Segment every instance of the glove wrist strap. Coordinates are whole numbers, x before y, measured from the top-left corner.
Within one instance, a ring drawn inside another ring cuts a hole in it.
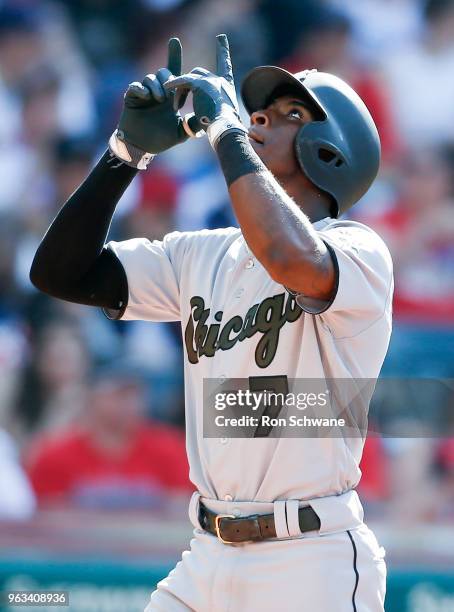
[[[187,113],[183,118],[182,125],[185,132],[189,137],[194,138],[200,138],[206,135],[204,129],[200,129],[195,133],[192,126],[196,123],[195,119],[195,115],[192,111],[192,113]]]
[[[222,137],[224,137],[227,133],[236,132],[247,133],[247,130],[240,120],[235,117],[223,117],[221,116],[208,126],[207,131],[207,135],[210,143],[214,150],[216,150],[218,144]]]
[[[129,166],[142,170],[147,170],[148,165],[155,156],[155,154],[146,152],[132,144],[127,142],[123,139],[121,130],[116,129],[109,140],[109,149],[112,154]]]

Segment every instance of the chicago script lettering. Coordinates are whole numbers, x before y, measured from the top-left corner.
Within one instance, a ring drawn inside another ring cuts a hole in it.
[[[191,313],[186,326],[184,335],[187,354],[190,363],[196,364],[202,356],[213,357],[216,350],[228,350],[234,347],[237,343],[253,336],[258,333],[262,334],[255,351],[255,360],[257,365],[262,368],[266,368],[273,361],[279,342],[280,332],[285,323],[291,323],[297,320],[302,314],[302,310],[297,304],[293,295],[282,293],[265,299],[259,304],[253,305],[247,312],[244,318],[236,314],[221,327],[222,312],[217,312],[214,319],[220,323],[206,324],[210,314],[210,309],[205,307],[205,300],[199,296],[193,296],[190,301]]]

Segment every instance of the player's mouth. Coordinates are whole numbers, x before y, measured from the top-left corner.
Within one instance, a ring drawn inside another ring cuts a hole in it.
[[[264,144],[263,139],[259,136],[252,130],[250,129],[248,132],[249,139],[254,143],[261,145],[263,145]]]

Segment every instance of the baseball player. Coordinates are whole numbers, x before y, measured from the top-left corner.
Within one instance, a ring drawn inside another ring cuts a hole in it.
[[[181,321],[184,349],[187,444],[191,479],[196,488],[188,511],[195,530],[190,549],[152,594],[146,611],[238,611],[376,612],[383,609],[386,573],[383,550],[364,523],[361,504],[356,492],[363,439],[342,436],[272,437],[269,428],[258,437],[203,437],[203,382],[207,379],[247,379],[269,382],[296,379],[375,379],[379,373],[391,335],[392,261],[383,241],[365,225],[337,219],[366,192],[379,170],[380,145],[376,127],[363,102],[348,85],[333,75],[308,70],[294,75],[274,66],[254,68],[242,85],[242,96],[251,121],[249,129],[240,120],[227,38],[217,36],[217,68],[215,74],[199,67],[181,76],[181,45],[176,38],[169,42],[169,65],[128,87],[119,124],[109,142],[109,148],[89,176],[58,213],[37,251],[30,274],[35,286],[59,298],[104,308],[110,317],[124,320]],[[139,238],[105,244],[111,218],[124,190],[138,171],[145,170],[155,155],[204,130],[223,170],[239,228],[169,233],[161,242]],[[183,118],[178,111],[191,93],[194,115]]]

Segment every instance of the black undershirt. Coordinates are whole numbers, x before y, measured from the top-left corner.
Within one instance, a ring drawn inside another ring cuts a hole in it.
[[[102,157],[86,179],[63,206],[52,223],[39,246],[34,258],[30,273],[30,279],[37,288],[55,297],[77,303],[101,307],[115,311],[109,313],[116,318],[121,317],[127,305],[128,295],[128,287],[126,275],[122,265],[114,253],[104,247],[113,214],[117,204],[126,189],[138,171],[122,163],[107,151]]]

